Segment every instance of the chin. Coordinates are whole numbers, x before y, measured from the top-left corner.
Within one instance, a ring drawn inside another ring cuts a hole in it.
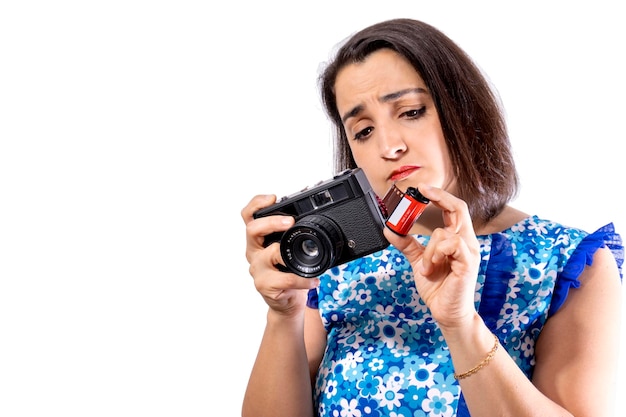
[[[418,181],[412,180],[407,177],[396,181],[390,181],[387,188],[384,192],[386,193],[394,184],[401,190],[404,192],[409,187],[415,187],[417,188]]]

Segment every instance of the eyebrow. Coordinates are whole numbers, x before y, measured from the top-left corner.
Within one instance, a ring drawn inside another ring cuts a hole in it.
[[[428,92],[423,88],[418,87],[414,88],[406,89],[384,95],[379,98],[379,101],[383,103],[393,101],[405,95],[413,93],[420,94],[425,94]],[[356,116],[364,110],[364,105],[359,104],[347,112],[342,116],[342,122],[344,123],[350,118]]]

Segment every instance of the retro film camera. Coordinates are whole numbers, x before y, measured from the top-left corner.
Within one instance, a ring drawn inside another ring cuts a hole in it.
[[[330,268],[386,248],[389,244],[383,234],[385,219],[381,211],[378,198],[373,191],[364,173],[359,167],[342,173],[313,187],[283,198],[272,206],[260,210],[254,213],[254,218],[276,215],[287,215],[295,217],[296,223],[287,231],[274,233],[265,237],[265,247],[274,242],[280,242],[280,251],[288,271],[295,273],[303,277],[317,277]]]

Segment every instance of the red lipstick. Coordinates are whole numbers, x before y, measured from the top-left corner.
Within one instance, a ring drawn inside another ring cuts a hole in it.
[[[414,172],[420,169],[420,167],[418,166],[406,165],[408,166],[403,166],[398,169],[394,170],[391,174],[389,178],[392,181],[398,181],[403,179],[407,177]]]

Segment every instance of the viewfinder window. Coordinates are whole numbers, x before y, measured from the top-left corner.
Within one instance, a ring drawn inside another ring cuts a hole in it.
[[[314,208],[319,208],[329,204],[333,202],[332,196],[329,190],[325,190],[318,193],[311,195],[312,205],[313,203]]]

